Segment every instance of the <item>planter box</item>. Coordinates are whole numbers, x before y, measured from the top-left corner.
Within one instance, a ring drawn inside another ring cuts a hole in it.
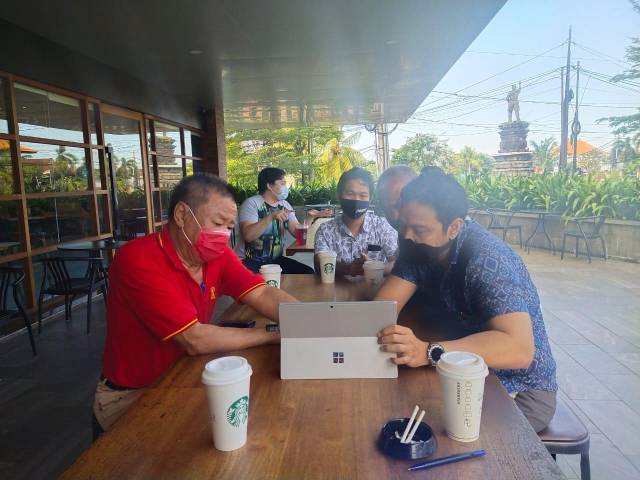
[[[601,232],[605,240],[609,257],[632,262],[640,262],[640,222],[633,221],[606,219]],[[547,231],[552,239],[558,253],[562,245],[563,234],[566,226],[571,226],[571,224],[566,224],[564,219],[560,217],[547,217],[546,222]],[[533,233],[537,220],[537,216],[529,214],[515,214],[510,225],[520,225],[522,230],[523,242]],[[486,228],[490,221],[490,215],[483,210],[473,210],[469,213],[476,221]],[[551,249],[543,233],[538,233],[530,242],[531,246],[537,248]],[[591,241],[592,257],[603,256],[600,240]],[[567,238],[565,254],[575,254],[575,240]],[[517,231],[508,231],[507,240],[512,246],[518,243]],[[497,217],[501,217],[501,224],[505,224],[508,214],[495,213]],[[584,241],[580,241],[580,253],[586,254],[586,249]],[[496,230],[492,232],[500,236],[501,232]]]

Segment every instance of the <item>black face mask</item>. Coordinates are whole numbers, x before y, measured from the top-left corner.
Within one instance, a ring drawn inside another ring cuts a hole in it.
[[[340,199],[340,203],[344,214],[348,217],[352,219],[357,219],[364,215],[369,207],[370,203],[369,201],[346,199]]]
[[[400,252],[400,257],[404,260],[412,264],[423,265],[437,265],[439,260],[443,253],[450,249],[453,240],[449,240],[444,244],[440,246],[432,246],[425,244],[416,243],[411,240],[406,239],[399,235],[398,243]]]

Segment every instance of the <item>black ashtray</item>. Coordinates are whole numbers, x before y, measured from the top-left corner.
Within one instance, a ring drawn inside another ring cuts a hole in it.
[[[408,460],[422,459],[430,456],[434,454],[437,448],[437,441],[430,426],[422,421],[415,433],[411,443],[405,444],[401,443],[400,439],[410,418],[401,418],[391,420],[383,426],[379,436],[378,445],[381,450],[386,454],[394,458]]]

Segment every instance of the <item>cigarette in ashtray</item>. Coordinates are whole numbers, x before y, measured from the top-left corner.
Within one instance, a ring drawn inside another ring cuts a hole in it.
[[[413,438],[421,422],[425,415],[426,411],[422,410],[416,421],[416,416],[420,410],[420,407],[416,405],[401,437],[397,430],[395,433],[396,438],[400,439],[400,442],[406,444],[412,443]]]

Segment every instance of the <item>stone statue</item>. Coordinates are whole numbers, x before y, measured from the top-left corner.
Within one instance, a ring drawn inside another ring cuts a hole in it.
[[[508,94],[506,98],[508,105],[508,122],[510,123],[513,121],[512,116],[515,111],[516,121],[520,122],[519,109],[519,103],[518,99],[521,89],[521,83],[520,81],[517,89],[515,85],[512,85],[512,89]]]

